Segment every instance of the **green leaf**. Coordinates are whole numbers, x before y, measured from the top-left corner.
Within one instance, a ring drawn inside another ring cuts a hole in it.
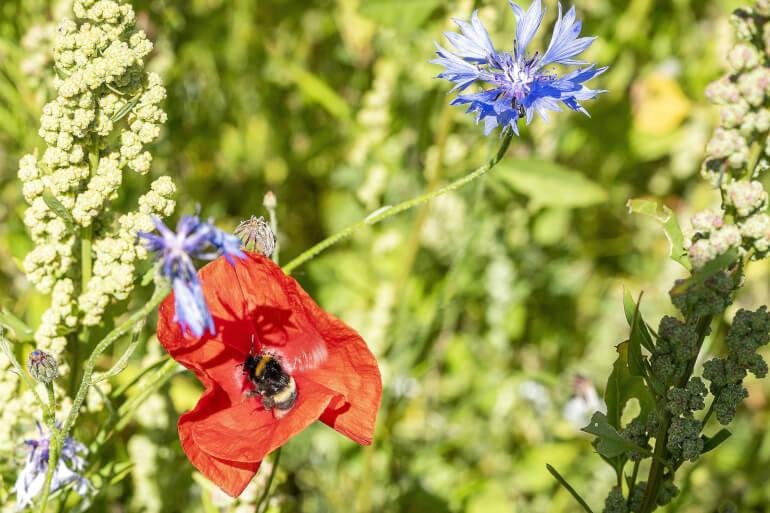
[[[625,341],[617,346],[618,356],[614,364],[605,389],[604,399],[607,406],[607,420],[612,427],[618,430],[622,428],[621,421],[623,410],[630,399],[635,397],[639,402],[642,415],[645,415],[654,408],[654,398],[646,386],[643,378],[630,372],[628,361],[628,350],[629,342]]]
[[[600,412],[595,412],[588,426],[582,428],[582,431],[597,436],[598,440],[596,447],[598,452],[603,456],[607,458],[612,458],[622,455],[628,451],[635,451],[649,456],[650,451],[636,445],[622,437],[615,427],[610,424],[606,415]]]
[[[274,59],[273,63],[283,71],[292,82],[296,85],[303,96],[309,102],[316,103],[337,118],[347,123],[351,121],[352,117],[348,101],[344,99],[331,87],[318,76],[306,69],[288,61]]]
[[[14,336],[14,340],[21,343],[25,343],[34,341],[33,330],[10,312],[4,308],[0,310],[0,325],[13,332]]]
[[[554,467],[547,463],[546,467],[553,477],[558,481],[560,485],[564,487],[583,508],[587,513],[593,513],[592,509],[589,506],[586,502],[579,494],[561,475]]]
[[[706,453],[714,449],[729,438],[732,434],[728,429],[722,429],[711,437],[703,435],[702,438],[704,441],[704,445],[702,453]]]
[[[689,278],[678,283],[671,291],[672,295],[682,294],[692,285],[702,284],[709,278],[720,272],[727,270],[738,260],[739,256],[737,248],[731,248],[731,249],[705,264],[702,268],[698,270]]]
[[[45,190],[42,197],[47,206],[64,222],[67,229],[70,233],[75,234],[77,230],[75,222],[70,213],[49,190]]]
[[[632,328],[632,334],[635,330],[639,338],[639,344],[652,353],[654,349],[653,340],[648,326],[642,317],[636,302],[633,299],[629,290],[624,287],[624,296],[623,298],[625,315],[630,328]],[[638,316],[638,321],[636,329],[634,330],[635,320],[635,316]],[[638,304],[641,300],[642,295],[640,292]]]
[[[607,193],[600,185],[590,180],[580,172],[549,161],[535,160],[519,160],[514,159],[501,162],[494,173],[515,191],[526,196],[530,199],[532,209],[538,209],[542,207],[575,208],[591,206],[606,201]]]
[[[128,366],[128,361],[135,350],[139,343],[139,336],[144,326],[144,321],[140,321],[134,329],[131,342],[125,351],[114,365],[107,371],[93,376],[90,383],[93,385],[100,382],[120,374]]]
[[[381,25],[393,27],[401,31],[412,31],[421,26],[438,6],[445,3],[441,0],[366,0],[361,2],[360,13],[364,16]]]
[[[682,265],[686,270],[691,270],[691,264],[684,248],[684,237],[675,215],[669,207],[662,205],[660,209],[656,201],[648,199],[630,199],[627,204],[630,213],[635,213],[644,215],[653,218],[662,224],[665,233],[670,243],[670,257],[675,261]]]

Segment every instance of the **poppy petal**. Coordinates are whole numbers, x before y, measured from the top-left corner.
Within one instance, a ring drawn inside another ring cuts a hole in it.
[[[311,316],[315,320],[329,347],[329,358],[318,368],[307,371],[307,377],[340,394],[342,399],[330,405],[321,417],[321,421],[358,443],[364,445],[369,445],[372,440],[382,393],[382,381],[375,357],[359,334],[340,320],[321,309],[302,289],[297,286],[303,304]]]
[[[312,350],[310,337],[318,335],[323,339],[328,355],[317,367],[304,370],[302,375],[343,396],[334,400],[321,417],[321,421],[358,443],[366,445],[371,444],[382,391],[381,377],[375,358],[360,335],[340,320],[320,308],[295,280],[287,275],[269,259],[254,253],[248,253],[248,259],[236,266],[236,273],[239,279],[248,311],[253,313],[262,310],[265,304],[289,304],[292,312],[291,320],[305,338],[301,340],[293,331],[288,333],[287,340],[293,350]],[[283,283],[282,289],[276,286],[264,287],[258,284],[265,283]],[[269,338],[261,336],[270,342]]]
[[[180,417],[178,424],[180,439],[183,450],[193,465],[204,475],[229,495],[235,498],[241,494],[259,469],[260,462],[241,462],[216,458],[201,449],[193,437],[193,426],[202,418],[206,416],[211,404],[217,402],[216,392],[212,391],[202,396],[195,408]]]
[[[297,399],[293,407],[281,418],[276,418],[272,412],[264,409],[256,397],[248,399],[238,404],[230,404],[226,399],[214,404],[207,411],[207,416],[198,420],[192,428],[192,434],[195,441],[204,451],[214,458],[242,462],[259,462],[268,454],[284,444],[289,439],[303,430],[320,416],[335,397],[334,393],[322,386],[300,376],[296,377]]]

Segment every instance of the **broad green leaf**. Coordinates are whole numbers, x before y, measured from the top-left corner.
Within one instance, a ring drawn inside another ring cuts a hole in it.
[[[729,438],[732,434],[728,429],[722,429],[711,437],[703,435],[704,445],[702,453],[706,453],[714,449]]]
[[[656,201],[648,199],[630,199],[627,204],[630,213],[635,213],[644,215],[655,219],[662,224],[665,233],[670,243],[670,257],[681,265],[687,270],[691,270],[691,264],[684,248],[684,237],[681,229],[675,216],[670,208],[664,205],[659,210],[659,206]]]
[[[75,222],[70,213],[51,192],[47,190],[43,193],[42,197],[47,206],[63,221],[68,231],[73,234],[76,232]]]
[[[441,0],[366,0],[361,2],[360,13],[364,16],[381,25],[390,26],[402,31],[411,31],[421,26],[434,10],[445,2]]]
[[[596,412],[592,417],[590,422],[582,431],[597,436],[598,440],[596,447],[598,452],[603,456],[607,458],[613,458],[621,455],[628,451],[635,451],[644,454],[650,454],[650,451],[636,445],[622,437],[615,427],[609,424],[607,416],[600,412]]]
[[[632,398],[637,398],[643,416],[654,408],[654,400],[642,377],[633,375],[630,371],[628,363],[628,350],[629,342],[625,341],[617,346],[618,357],[613,365],[613,369],[608,379],[605,391],[604,399],[607,406],[607,419],[610,425],[616,429],[621,429],[621,418],[626,404]]]
[[[600,185],[590,180],[580,172],[549,161],[535,160],[518,160],[514,159],[502,161],[493,172],[515,191],[528,197],[531,201],[531,208],[536,209],[543,207],[576,208],[591,206],[606,201],[607,193]]]

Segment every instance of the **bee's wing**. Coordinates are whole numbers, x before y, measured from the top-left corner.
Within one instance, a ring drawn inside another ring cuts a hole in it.
[[[277,356],[283,368],[290,374],[297,371],[302,371],[315,368],[322,364],[328,357],[327,343],[317,333],[313,333],[298,339],[293,339],[282,345],[275,345],[267,344],[263,345],[263,350]]]

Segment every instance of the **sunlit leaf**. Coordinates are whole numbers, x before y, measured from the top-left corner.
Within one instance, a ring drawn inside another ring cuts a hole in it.
[[[627,204],[630,213],[636,213],[651,217],[658,221],[663,227],[670,244],[670,257],[675,261],[681,264],[685,269],[690,270],[691,266],[687,253],[684,248],[684,236],[675,215],[669,207],[662,205],[660,208],[657,202],[653,200],[640,198],[642,199],[630,199]]]
[[[600,185],[592,181],[580,172],[549,161],[535,160],[521,160],[511,159],[500,163],[494,173],[515,191],[528,197],[533,209],[545,207],[574,208],[587,207],[606,201],[607,193]]]

